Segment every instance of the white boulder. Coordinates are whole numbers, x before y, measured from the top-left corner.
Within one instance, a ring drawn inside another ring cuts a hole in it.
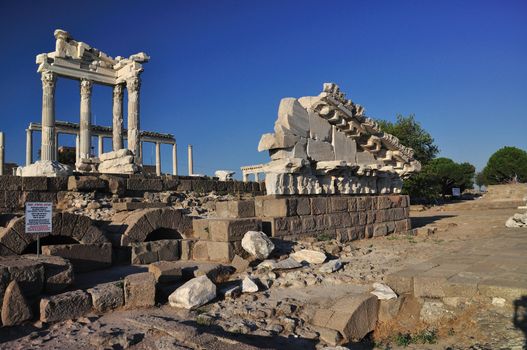
[[[215,298],[217,294],[217,290],[215,284],[205,275],[203,275],[190,280],[175,291],[169,296],[169,302],[172,307],[176,307],[188,309],[192,309],[198,307],[207,303]]]
[[[257,231],[248,231],[243,237],[241,242],[243,249],[252,255],[259,259],[266,259],[271,253],[275,247],[271,240],[267,236],[265,233]]]
[[[234,171],[224,170],[218,170],[216,171],[215,172],[215,176],[219,178],[220,181],[229,181],[233,180],[233,176],[235,173]]]
[[[289,256],[298,262],[302,262],[304,261],[310,264],[319,264],[323,263],[326,259],[326,255],[322,252],[311,250],[303,249],[292,254]]]
[[[66,177],[72,175],[73,170],[70,166],[62,164],[57,161],[46,161],[40,160],[30,165],[22,167],[18,167],[16,171],[16,176],[29,177]]]
[[[376,295],[379,300],[386,300],[395,299],[398,297],[396,293],[388,286],[384,284],[375,282],[377,283],[373,283],[373,286],[374,290],[370,292],[372,293],[370,294]]]
[[[258,291],[259,289],[256,283],[255,283],[253,279],[248,276],[246,276],[242,281],[242,292],[245,293],[253,293]]]

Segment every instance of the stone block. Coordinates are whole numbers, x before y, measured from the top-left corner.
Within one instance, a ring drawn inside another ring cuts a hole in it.
[[[399,296],[398,298],[387,300],[381,300],[379,306],[378,320],[385,323],[390,321],[395,318],[398,314],[400,310],[404,300],[404,296]]]
[[[150,264],[148,270],[149,272],[153,273],[155,278],[158,283],[172,283],[177,282],[181,280],[182,276],[181,266],[177,262],[165,261],[161,261]]]
[[[332,134],[332,127],[327,120],[323,119],[314,112],[308,111],[309,126],[310,134],[310,138],[321,141],[331,142]]]
[[[195,241],[192,251],[193,260],[204,261],[205,261],[209,260],[208,251],[208,244],[207,246],[208,241],[199,240],[201,241]]]
[[[118,176],[114,176],[105,174],[99,177],[107,182],[110,193],[120,196],[124,195],[126,191],[126,179],[122,177]]]
[[[209,226],[210,236],[212,241],[221,242],[227,242],[238,241],[242,239],[246,232],[251,231],[261,231],[262,223],[259,219],[210,219]]]
[[[22,180],[22,190],[25,191],[45,191],[48,189],[48,185],[47,178],[45,177],[23,177]]]
[[[24,206],[25,202],[22,201],[22,192],[20,191],[5,191],[4,195],[5,197],[4,202],[4,206],[7,208],[14,209],[21,208]]]
[[[210,230],[209,226],[210,220],[208,219],[196,219],[192,221],[193,229],[193,236],[200,239],[206,240],[210,240]]]
[[[142,192],[146,191],[155,192],[159,192],[163,190],[163,181],[160,179],[152,179],[137,177],[134,177],[127,179],[127,191],[137,191]]]
[[[311,203],[309,198],[305,197],[299,197],[297,198],[296,199],[296,215],[301,216],[307,215],[311,215]]]
[[[314,161],[331,161],[335,160],[335,153],[332,144],[327,142],[320,141],[314,140],[310,138],[307,144],[307,153],[309,158]]]
[[[314,198],[310,198],[311,204],[311,211],[312,215],[316,215],[325,214],[328,212],[328,197],[312,197]]]
[[[268,196],[270,197],[258,197],[258,199],[255,203],[256,209],[255,207],[256,216],[261,217],[288,217],[297,215],[296,209],[297,207],[297,202],[295,198],[275,198]]]
[[[180,241],[180,251],[181,253],[180,260],[191,260],[192,258],[192,252],[194,241],[192,240],[188,240],[184,239]]]
[[[40,320],[43,322],[51,322],[62,321],[80,317],[90,312],[92,304],[91,303],[91,299],[89,294],[81,290],[76,290],[48,297],[42,298],[40,302]]]
[[[58,256],[54,256],[38,255],[40,256],[25,254],[24,258],[43,263],[44,269],[44,291],[49,294],[55,294],[61,292],[69,286],[73,284],[74,278],[73,266],[70,261]]]
[[[235,200],[237,201],[232,201],[216,202],[216,213],[218,217],[223,218],[249,218],[255,216],[255,205],[254,200]]]
[[[9,175],[2,175],[4,176],[0,176],[0,191],[20,191],[22,188],[22,177],[15,176]]]
[[[263,218],[262,223],[262,230],[266,235],[274,237],[280,237],[285,236],[289,234],[290,224],[289,218],[285,217],[278,217],[274,218]]]
[[[19,202],[20,207],[24,207],[26,202],[46,202],[57,203],[57,197],[56,193],[52,192],[45,192],[29,191],[26,191],[22,192],[20,197]]]
[[[295,98],[283,98],[280,102],[278,113],[278,118],[275,124],[275,133],[283,130],[294,135],[302,137],[309,137],[309,117],[307,112]]]
[[[189,179],[181,179],[177,187],[177,191],[180,192],[187,192],[192,191],[192,181]]]
[[[233,242],[219,242],[209,241],[207,243],[208,257],[210,261],[228,263],[230,263],[236,254],[242,252],[236,250]]]
[[[381,224],[377,224],[373,225],[373,237],[386,236],[388,233],[388,226],[384,223],[379,223]]]
[[[43,291],[45,277],[44,266],[41,262],[27,259],[22,256],[12,256],[0,260],[0,266],[7,270],[12,281],[16,281],[26,297],[32,297],[37,296]]]
[[[87,292],[90,296],[94,311],[95,310],[102,313],[122,307],[124,304],[124,299],[123,282],[111,282],[109,283],[99,284],[94,287],[87,290]]]
[[[347,212],[348,210],[348,206],[349,198],[347,197],[330,197],[330,205],[329,212],[333,213],[340,212]]]
[[[147,272],[139,273],[126,276],[124,282],[124,292],[125,308],[130,309],[142,307],[150,307],[155,305],[156,280],[153,273]]]
[[[48,187],[48,191],[52,192],[67,191],[68,187],[68,178],[66,177],[48,177],[47,180]]]
[[[90,192],[95,191],[99,191],[104,192],[108,190],[108,183],[102,179],[98,177],[94,176],[70,176],[68,179],[68,190],[71,191],[83,192],[84,191]]]
[[[106,268],[112,265],[112,247],[111,243],[103,243],[99,244],[76,244],[54,245],[42,246],[42,255],[57,256],[70,260],[73,266],[75,272],[86,272]]]
[[[131,243],[131,264],[148,264],[159,261],[170,261],[179,260],[180,256],[179,249],[179,240],[157,240],[159,241],[154,241]]]
[[[385,283],[391,288],[398,294],[404,294],[406,293],[413,294],[414,290],[414,276],[419,272],[412,269],[405,269],[393,273],[386,276]]]

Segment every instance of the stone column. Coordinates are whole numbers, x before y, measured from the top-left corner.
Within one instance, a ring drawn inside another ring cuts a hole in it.
[[[140,107],[139,100],[140,80],[138,76],[136,76],[127,80],[126,84],[128,91],[128,149],[132,151],[135,155],[136,163],[141,159],[141,155],[136,154],[139,152],[140,144],[140,130],[139,107]]]
[[[76,163],[78,163],[80,159],[80,139],[79,134],[76,134],[76,139],[75,137],[76,145]]]
[[[55,73],[46,70],[42,72],[41,78],[43,91],[42,108],[42,130],[41,153],[41,160],[46,161],[51,161],[56,160],[55,155],[55,98],[54,100],[56,77]]]
[[[188,176],[193,175],[193,149],[192,145],[188,145]]]
[[[80,149],[79,154],[81,160],[90,158],[91,152],[91,102],[92,82],[86,79],[82,79],[80,85],[81,94],[80,117]]]
[[[99,135],[98,138],[98,156],[100,157],[104,152],[104,139],[102,135]]]
[[[59,140],[59,132],[55,129],[54,141],[55,147],[55,159],[58,160],[58,156]]]
[[[32,154],[33,150],[33,142],[32,137],[33,135],[32,130],[28,129],[26,129],[26,166],[28,166],[32,164],[33,162]]]
[[[156,174],[157,176],[161,176],[161,156],[160,145],[162,145],[158,142],[156,142],[155,145],[156,166]]]
[[[3,132],[0,132],[0,175],[4,175],[4,151],[5,147],[4,134]]]
[[[259,174],[257,171],[255,174],[254,172],[255,182],[259,182],[260,181],[259,178]]]
[[[144,145],[142,141],[140,141],[139,144],[139,150],[137,156],[135,158],[135,163],[141,165],[143,164],[143,147]]]
[[[172,149],[173,174],[174,175],[178,175],[177,155],[177,147],[176,143],[174,143]]]
[[[248,176],[248,174],[244,171],[242,171],[242,180],[243,182],[247,182],[249,181]]]
[[[113,130],[113,139],[112,143],[114,152],[123,148],[123,84],[119,84],[114,86],[113,91],[113,124],[112,122]]]

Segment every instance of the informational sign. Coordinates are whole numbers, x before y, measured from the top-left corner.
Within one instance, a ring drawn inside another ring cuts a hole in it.
[[[26,233],[52,233],[52,202],[26,202],[25,229]]]
[[[461,193],[460,188],[452,188],[452,196],[457,197],[461,197]]]

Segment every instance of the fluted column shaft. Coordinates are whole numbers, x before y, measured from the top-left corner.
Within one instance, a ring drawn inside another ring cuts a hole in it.
[[[33,150],[33,141],[32,137],[33,135],[32,130],[28,129],[26,129],[26,166],[31,165],[33,162],[32,154]]]
[[[140,150],[140,126],[139,111],[140,107],[139,100],[140,80],[139,77],[134,77],[127,80],[128,100],[128,145],[128,149],[132,151],[136,157],[136,164],[141,159]]]
[[[172,159],[173,171],[173,175],[178,175],[177,157],[177,147],[176,143],[174,143],[172,149]]]
[[[112,143],[114,152],[123,148],[123,84],[119,84],[114,86],[113,91],[113,123],[112,121],[113,129],[113,139]]]
[[[76,134],[75,140],[76,142],[76,163],[78,163],[80,159],[80,139],[79,134]]]
[[[43,92],[42,105],[42,124],[41,153],[41,160],[48,161],[56,160],[55,127],[55,91],[56,75],[52,72],[48,71],[44,71],[41,76]]]
[[[156,168],[156,174],[157,176],[161,176],[161,157],[160,144],[161,143],[157,142],[155,144]]]
[[[189,175],[193,175],[194,171],[193,170],[193,149],[192,145],[188,145],[188,173]]]
[[[79,155],[81,160],[90,158],[91,154],[91,102],[92,82],[86,79],[82,79],[80,85],[81,98],[80,109],[80,148]]]

